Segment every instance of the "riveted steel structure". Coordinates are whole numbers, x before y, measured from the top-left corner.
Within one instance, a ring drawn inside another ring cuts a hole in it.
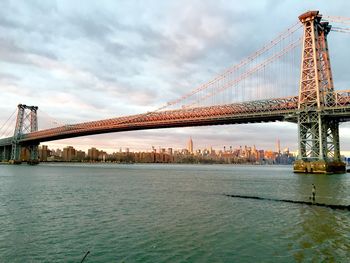
[[[11,153],[10,162],[15,163],[21,163],[21,151],[23,144],[20,143],[23,138],[26,134],[38,131],[38,127],[37,114],[38,107],[34,106],[29,106],[22,104],[18,104],[18,110],[15,129],[14,134],[11,141],[11,147],[12,145]],[[26,145],[28,150],[30,154],[29,163],[34,163],[38,162],[38,143],[33,143],[35,144],[30,144]]]
[[[327,22],[321,22],[322,17],[318,11],[310,11],[298,16],[304,27],[304,32],[302,54],[300,84],[299,88],[298,115],[299,151],[299,159],[294,166],[294,172],[301,172],[320,173],[345,172],[345,164],[341,162],[340,157],[339,134],[339,121],[326,115],[325,109],[334,106],[336,102],[329,56],[327,40],[327,36],[330,31],[331,27]]]
[[[310,11],[299,17],[304,29],[299,95],[284,97],[274,96],[264,99],[199,107],[186,104],[181,109],[167,110],[163,107],[157,111],[134,115],[67,125],[39,131],[37,125],[37,107],[19,105],[16,129],[13,137],[0,139],[0,156],[3,161],[11,158],[12,162],[20,162],[21,147],[26,147],[30,152],[30,163],[37,163],[38,145],[42,142],[96,134],[137,130],[180,127],[269,122],[280,121],[289,121],[298,124],[299,146],[299,159],[294,166],[294,172],[329,173],[345,171],[345,164],[340,161],[339,126],[340,122],[350,121],[350,90],[334,91],[327,41],[327,36],[331,28],[330,24],[321,21],[321,16],[318,11]],[[263,68],[269,63],[294,48],[297,43],[293,40],[288,46],[273,54],[260,64],[255,65],[237,76],[230,78],[228,74],[234,70],[229,70],[217,78],[224,81],[214,85],[211,91],[196,97],[200,100],[235,85],[247,76],[256,72],[258,68]],[[274,46],[296,29],[289,31],[272,41],[269,45],[242,62],[244,65],[260,54]],[[168,104],[176,105],[183,100],[215,82],[214,81]]]

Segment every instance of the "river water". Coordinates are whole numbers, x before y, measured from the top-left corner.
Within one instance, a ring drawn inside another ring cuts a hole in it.
[[[80,262],[87,251],[91,251],[83,262],[323,262],[347,262],[350,257],[350,211],[310,205],[228,197],[223,194],[228,194],[303,201],[309,201],[313,182],[316,186],[316,203],[350,205],[350,174],[336,175],[294,175],[290,166],[242,166],[220,165],[126,165],[104,164],[41,164],[37,166],[0,166],[0,262]]]

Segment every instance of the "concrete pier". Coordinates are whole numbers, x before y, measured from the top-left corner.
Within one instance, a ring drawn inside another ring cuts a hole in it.
[[[300,173],[321,174],[331,174],[342,173],[346,173],[346,165],[344,162],[338,161],[323,161],[325,160],[309,161],[298,160],[296,161],[295,161],[293,169],[295,173]]]

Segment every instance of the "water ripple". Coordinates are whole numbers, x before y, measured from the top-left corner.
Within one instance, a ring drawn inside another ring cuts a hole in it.
[[[87,262],[283,262],[346,262],[350,255],[350,211],[297,203],[224,197],[221,193],[231,193],[235,195],[263,197],[267,199],[296,200],[307,202],[311,191],[311,184],[315,182],[317,189],[317,202],[338,205],[350,205],[350,175],[320,176],[305,176],[292,174],[290,167],[262,167],[203,165],[197,166],[175,165],[73,165],[50,164],[36,166],[0,166],[0,262],[79,262],[88,250]]]

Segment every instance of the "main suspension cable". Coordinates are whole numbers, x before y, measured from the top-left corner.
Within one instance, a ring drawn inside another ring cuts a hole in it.
[[[10,116],[4,123],[1,127],[0,130],[0,132],[7,123],[13,116],[17,111],[17,107],[15,110]]]
[[[238,70],[261,55],[265,53],[271,49],[292,34],[302,27],[302,26],[298,21],[286,30],[281,33],[274,39],[265,45],[260,49],[238,63],[224,71],[224,72],[220,74],[213,79],[206,83],[201,85],[197,88],[190,92],[191,93],[186,94],[179,98],[169,102],[165,105],[155,110],[155,112],[162,110],[170,106],[175,105],[188,98],[196,94],[201,91],[205,90],[213,84],[225,78],[233,72]]]
[[[345,33],[350,33],[350,28],[335,27],[333,27],[332,26],[331,31]]]
[[[221,87],[217,90],[214,92],[209,93],[204,96],[200,98],[195,102],[190,105],[186,106],[186,108],[193,106],[202,101],[225,90],[226,89],[235,85],[250,76],[254,73],[262,69],[267,65],[271,63],[281,57],[285,54],[297,47],[297,46],[301,44],[301,38],[300,38],[295,41],[276,54],[268,58],[258,65],[253,68],[246,71],[232,81]]]
[[[50,115],[41,109],[37,110],[40,112],[40,115],[45,117],[46,116],[49,121],[53,124],[57,124],[59,126],[63,126],[67,124],[65,123],[64,123],[54,118]]]
[[[350,18],[346,17],[338,16],[323,16],[322,18],[328,21],[336,23],[348,24],[349,26],[350,22]]]
[[[0,133],[2,130],[1,136],[0,134],[0,138],[3,137],[5,136],[6,138],[7,136],[4,135],[6,135],[8,131],[11,126],[9,124],[11,123],[9,123],[15,115],[16,111],[17,113],[17,107],[14,111],[1,127],[0,129]],[[5,128],[7,129],[4,129]]]

